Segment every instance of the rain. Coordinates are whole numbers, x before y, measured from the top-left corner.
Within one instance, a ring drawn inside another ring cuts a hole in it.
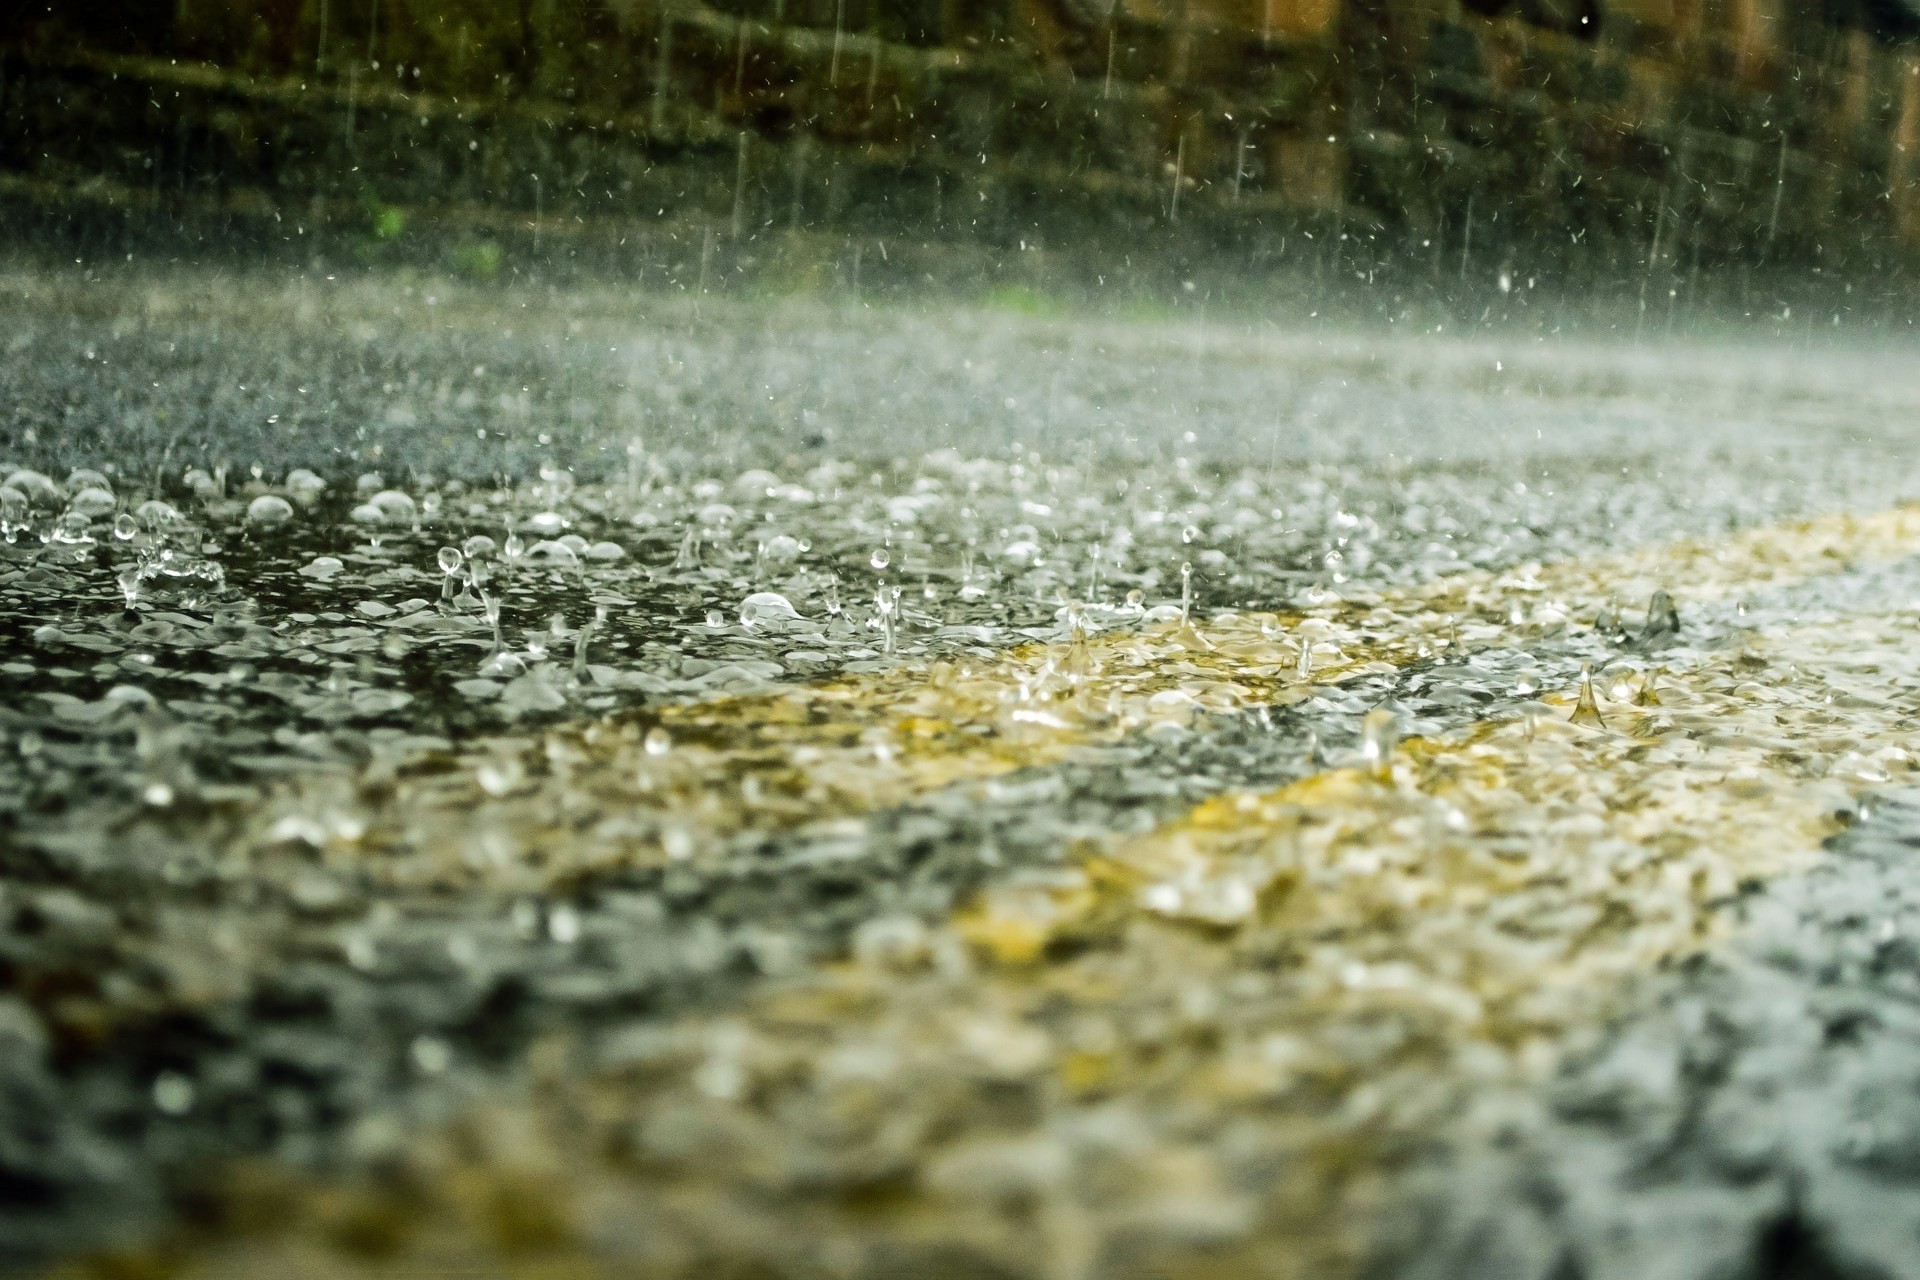
[[[113,4],[0,15],[0,1233],[0,1269],[34,1275],[443,1274],[1120,1277],[1889,1277],[1920,1258],[1909,1036],[1920,579],[1920,359],[1916,359],[1920,16],[1901,5],[1410,4],[1402,0],[570,3],[331,0]]]

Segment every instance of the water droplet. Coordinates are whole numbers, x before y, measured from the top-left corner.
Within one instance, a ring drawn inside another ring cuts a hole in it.
[[[444,1041],[436,1037],[424,1034],[414,1038],[409,1049],[409,1055],[416,1069],[423,1075],[439,1075],[448,1070],[452,1059],[451,1050]]]
[[[706,625],[715,628],[720,628],[726,625],[725,615],[719,609],[710,609],[706,615]]]
[[[1643,632],[1644,637],[1651,637],[1676,634],[1680,628],[1680,620],[1676,604],[1666,590],[1656,590],[1650,600],[1645,628]],[[1745,602],[1739,604],[1739,613],[1744,617],[1746,610]]]
[[[667,730],[657,725],[648,730],[643,739],[643,747],[646,754],[653,757],[665,756],[671,748],[671,737]]]
[[[1195,526],[1190,524],[1183,527],[1181,535],[1183,544],[1190,544],[1200,537],[1201,531]]]
[[[1605,728],[1605,722],[1597,704],[1597,700],[1592,682],[1590,666],[1582,663],[1580,693],[1571,719],[1572,723],[1597,728]]]
[[[163,1071],[155,1078],[151,1090],[153,1104],[160,1112],[171,1117],[185,1116],[193,1106],[196,1091],[192,1081],[177,1072]]]
[[[885,547],[874,549],[870,557],[870,563],[873,569],[877,571],[884,570],[889,565],[891,557],[889,552]]]
[[[442,573],[450,577],[458,573],[462,568],[464,556],[460,550],[450,546],[440,548],[437,554],[437,562]]]
[[[1365,716],[1362,726],[1362,757],[1366,768],[1377,780],[1386,781],[1391,780],[1392,754],[1400,739],[1399,720],[1391,710],[1377,707]]]
[[[132,515],[123,513],[116,518],[113,527],[113,536],[120,541],[129,541],[136,537],[139,531],[137,522]]]

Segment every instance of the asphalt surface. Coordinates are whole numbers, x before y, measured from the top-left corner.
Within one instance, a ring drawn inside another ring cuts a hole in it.
[[[756,1265],[784,1273],[1282,1274],[1803,1276],[1903,1274],[1920,1242],[1906,1212],[1902,843],[1916,832],[1892,759],[1848,773],[1847,736],[1898,752],[1909,690],[1895,666],[1848,677],[1834,721],[1749,763],[1834,792],[1751,813],[1738,892],[1698,889],[1698,919],[1579,978],[1581,1016],[1538,1016],[1499,1072],[1465,1052],[1375,1083],[1426,1099],[1334,1177],[1289,1123],[1357,1107],[1380,1050],[1381,1012],[1313,1014],[1295,943],[1263,942],[1220,878],[1142,882],[1145,916],[1199,923],[1196,953],[1141,924],[1053,920],[1101,858],[1159,877],[1155,840],[1222,798],[1287,792],[1366,761],[1368,715],[1459,752],[1486,726],[1570,722],[1583,666],[1639,682],[1665,666],[1693,723],[1646,728],[1718,747],[1765,642],[1808,681],[1826,680],[1819,619],[1899,619],[1917,592],[1904,535],[1834,524],[1753,551],[1742,532],[1827,512],[1870,516],[1912,496],[1920,383],[1907,345],[1812,345],[1805,330],[1634,343],[1612,334],[1281,332],[1256,317],[1042,315],[479,287],[423,276],[273,277],[19,262],[1,279],[0,461],[23,499],[0,557],[1,911],[0,1258],[22,1271],[101,1253],[200,1274],[298,1246],[345,1270],[426,1266],[389,1219],[460,1217],[421,1188],[456,1171],[541,1168],[446,1138],[479,1116],[530,1115],[532,1151],[590,1150],[642,1180],[549,1197],[664,1205],[632,1239],[573,1209],[466,1239],[452,1266],[483,1274],[542,1250],[625,1275]],[[1057,1003],[963,1040],[992,1069],[893,1097],[908,1131],[869,1141],[840,1094],[785,1094],[739,1044],[782,1044],[787,994],[833,989],[849,970],[878,982],[782,1059],[897,1088],[871,1055],[938,1044],[929,1010],[1047,990]],[[1167,1012],[1228,1002],[1181,1072],[1185,1087],[1297,1023],[1350,1066],[1300,1095],[1213,1087],[1144,1120]],[[1141,951],[1154,975],[1125,1017],[1048,984],[1088,956]],[[1070,1065],[1117,1034],[1133,1066],[1061,1095],[1029,1082],[1037,1027]],[[1061,1208],[1049,1187],[1090,1150],[1120,1189]],[[1415,806],[1359,841],[1375,847],[1453,820]],[[1517,796],[1538,796],[1527,747],[1494,758]],[[1829,849],[1781,816],[1851,815]],[[1004,1236],[1044,1218],[1046,1245],[1027,1266]],[[1751,780],[1716,765],[1734,832]],[[1679,630],[1660,625],[1650,589],[1680,597]],[[1401,1038],[1479,1042],[1449,1022]],[[327,1217],[344,1186],[376,1208]],[[1205,948],[1241,929],[1232,966]]]

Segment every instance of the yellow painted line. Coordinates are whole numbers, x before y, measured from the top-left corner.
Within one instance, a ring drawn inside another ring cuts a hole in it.
[[[399,885],[492,888],[513,893],[553,889],[595,872],[709,857],[743,831],[824,830],[944,787],[990,779],[1208,713],[1294,702],[1360,673],[1391,670],[1459,645],[1524,644],[1565,627],[1588,627],[1602,609],[1635,614],[1660,589],[1685,606],[1800,581],[1855,563],[1895,559],[1920,547],[1920,512],[1904,508],[1865,517],[1837,516],[1745,531],[1719,541],[1693,541],[1503,573],[1466,573],[1389,596],[1329,599],[1301,614],[1251,612],[1106,631],[1079,643],[1026,644],[986,658],[936,661],[759,694],[669,704],[659,713],[672,745],[661,755],[649,750],[646,723],[595,724],[492,739],[429,768],[365,784],[333,778],[294,780],[251,817],[241,840],[258,848],[295,831],[356,871]],[[1311,649],[1311,677],[1302,679],[1297,660],[1302,643]]]
[[[1403,744],[1377,767],[1339,768],[1271,792],[1225,794],[1143,838],[1090,842],[1075,865],[991,888],[943,928],[882,920],[861,931],[850,963],[773,987],[735,1011],[596,1044],[537,1047],[525,1090],[441,1131],[391,1144],[401,1182],[325,1188],[247,1176],[228,1193],[241,1228],[162,1257],[173,1274],[216,1277],[239,1266],[332,1275],[474,1268],[485,1274],[661,1276],[704,1270],[840,1274],[984,1272],[1069,1278],[1138,1268],[1159,1276],[1330,1277],[1350,1271],[1391,1200],[1395,1164],[1474,1105],[1538,1079],[1648,969],[1716,938],[1743,883],[1808,866],[1848,796],[1911,771],[1920,656],[1913,615],[1885,613],[1826,620],[1709,653],[1676,652],[1656,685],[1616,672],[1578,724],[1573,688],[1549,696],[1550,713]],[[1699,551],[1676,595],[1781,584],[1830,562],[1904,550],[1903,522],[1884,540],[1766,534]],[[1475,609],[1573,604],[1591,566],[1466,588]]]

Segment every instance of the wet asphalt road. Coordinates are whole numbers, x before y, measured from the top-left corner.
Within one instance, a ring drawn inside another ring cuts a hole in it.
[[[0,554],[5,734],[0,1035],[16,1045],[0,1069],[0,1254],[13,1264],[164,1233],[223,1160],[265,1154],[304,1170],[361,1161],[372,1122],[428,1127],[524,1072],[543,1037],[673,1025],[846,954],[875,920],[942,921],[981,889],[1065,864],[1077,838],[1143,831],[1224,790],[1278,786],[1350,755],[1367,712],[1385,706],[1427,734],[1507,715],[1611,652],[1592,630],[1485,649],[1470,677],[1440,658],[1355,677],[1295,705],[1203,715],[1194,728],[1016,772],[998,800],[939,790],[863,814],[859,829],[744,827],[686,863],[611,867],[535,884],[480,869],[463,892],[334,875],[256,817],[286,779],[338,778],[347,790],[504,738],[560,767],[551,742],[567,726],[650,723],[662,702],[872,674],[893,662],[1060,639],[1068,599],[1177,603],[1188,562],[1198,610],[1302,608],[1314,591],[1393,591],[1450,574],[1593,556],[1826,511],[1876,512],[1914,494],[1920,378],[1901,343],[1810,347],[1804,332],[1634,345],[1608,335],[1280,332],[1256,317],[1044,316],[483,288],[424,277],[264,278],[17,264],[1,280],[0,471],[98,469],[120,507],[164,497],[181,521],[129,541],[223,566],[218,585],[158,584],[126,617],[104,515],[85,545],[44,541],[50,508]],[[1902,888],[1913,811],[1896,794],[1854,824],[1815,873],[1755,889],[1739,906],[1747,927],[1705,958],[1645,979],[1549,1087],[1489,1101],[1404,1173],[1414,1242],[1384,1233],[1383,1275],[1900,1275],[1920,1240],[1898,1209],[1912,1176]],[[543,511],[621,558],[501,574],[509,630],[529,634],[519,670],[485,674],[491,631],[477,605],[442,609],[435,548],[536,526]],[[1840,576],[1833,600],[1762,597],[1687,616],[1687,644],[1708,651],[1767,621],[1919,594],[1905,576]],[[247,503],[303,466],[330,489],[274,535],[249,522]],[[733,623],[746,594],[778,588],[819,632],[752,635]],[[875,639],[874,581],[909,591],[898,656]],[[415,519],[370,526],[350,509],[383,490],[409,493]],[[562,678],[595,602],[609,611],[584,643],[607,677]]]

